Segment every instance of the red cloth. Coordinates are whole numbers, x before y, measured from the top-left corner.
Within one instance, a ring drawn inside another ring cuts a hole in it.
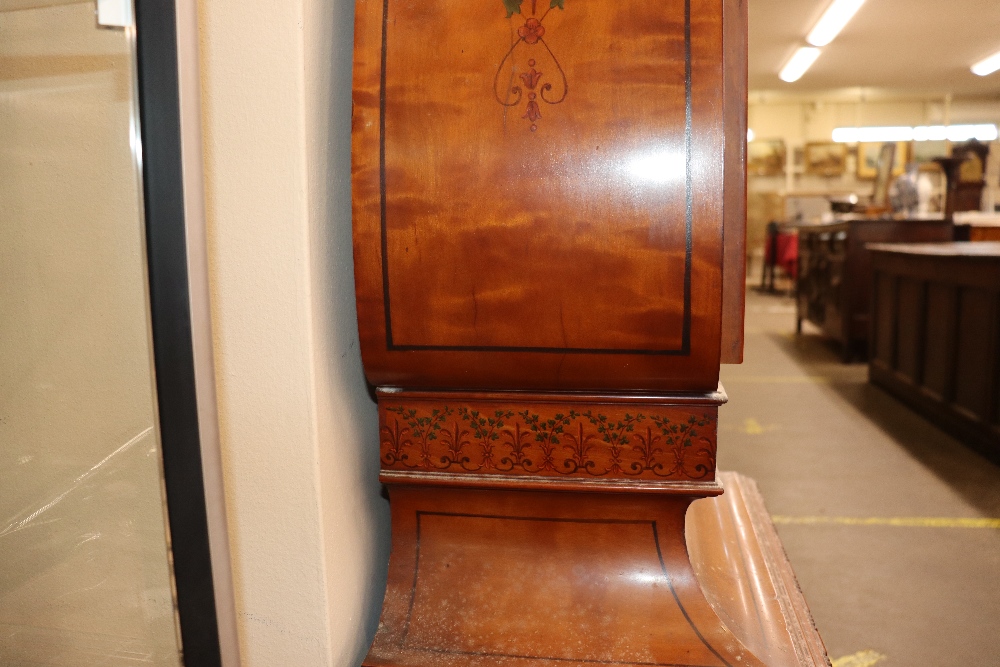
[[[774,262],[776,266],[781,267],[785,273],[793,279],[797,277],[798,247],[798,241],[797,234],[786,232],[777,232],[774,245],[776,246],[776,259],[771,257],[772,251],[772,245],[769,241],[765,247],[765,262],[769,263]]]

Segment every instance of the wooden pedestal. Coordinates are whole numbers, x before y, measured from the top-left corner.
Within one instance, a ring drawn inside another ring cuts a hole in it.
[[[764,665],[771,667],[827,665],[825,650],[752,480],[733,474],[719,476],[727,495],[696,501],[690,489],[655,494],[613,493],[598,495],[565,492],[443,487],[411,481],[389,484],[393,511],[393,554],[383,614],[376,639],[364,663],[369,666],[614,664],[689,667]],[[684,515],[688,516],[685,542]]]
[[[720,393],[666,397],[384,392],[379,395],[382,426],[382,480],[390,490],[394,548],[380,627],[365,666],[612,664],[690,667],[826,665],[825,652],[753,482],[736,475],[715,476],[716,409],[725,397]]]

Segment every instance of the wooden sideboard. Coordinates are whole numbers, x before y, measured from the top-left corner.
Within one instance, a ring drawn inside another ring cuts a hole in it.
[[[872,254],[873,280],[872,354],[869,364],[870,380],[906,402],[923,415],[995,461],[1000,463],[1000,242],[932,244],[875,244],[868,246]]]
[[[799,263],[796,286],[797,331],[801,332],[802,321],[808,320],[841,345],[842,358],[845,362],[865,357],[869,331],[871,260],[866,244],[876,242],[940,242],[952,240],[953,228],[951,222],[940,219],[880,219],[846,216],[833,222],[797,225],[799,240]]]
[[[818,667],[829,661],[753,482],[716,471],[720,363],[741,360],[745,270],[747,35],[746,0],[587,1],[579,0],[356,0],[352,180],[355,277],[361,351],[367,379],[377,390],[381,471],[392,513],[392,551],[381,622],[364,664],[371,667],[550,667],[554,665]]]
[[[1000,213],[993,213],[968,212],[964,213],[957,213],[954,218],[955,230],[955,241],[1000,241]]]

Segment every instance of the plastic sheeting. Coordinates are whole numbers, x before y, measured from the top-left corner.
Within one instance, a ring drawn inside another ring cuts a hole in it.
[[[10,11],[0,1],[0,666],[59,666],[180,665],[155,416],[139,184],[130,139],[133,126],[134,69],[129,32],[96,26],[93,2]]]

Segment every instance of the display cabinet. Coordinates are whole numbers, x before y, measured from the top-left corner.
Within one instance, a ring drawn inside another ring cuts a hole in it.
[[[873,263],[872,354],[869,363],[869,379],[992,460],[1000,463],[1000,242],[960,243],[938,244],[871,244]]]
[[[938,242],[951,241],[954,233],[951,221],[943,219],[905,219],[846,216],[835,221],[797,225],[799,248],[796,287],[797,331],[801,333],[803,321],[808,321],[820,328],[824,334],[840,344],[843,362],[866,359],[870,319],[871,256],[865,244],[876,242]]]

